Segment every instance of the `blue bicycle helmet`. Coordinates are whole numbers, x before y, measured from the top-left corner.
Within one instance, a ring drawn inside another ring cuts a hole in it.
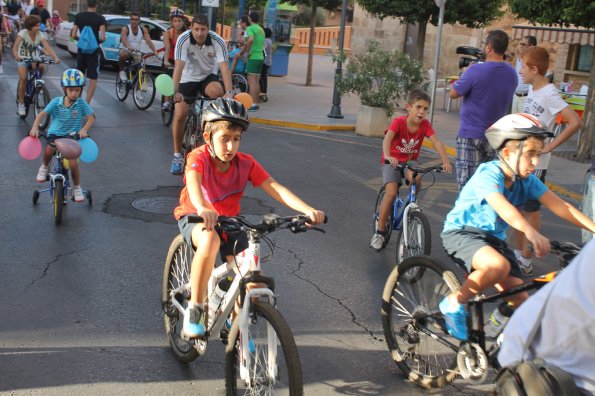
[[[62,76],[61,83],[62,87],[66,88],[67,87],[80,87],[82,88],[85,84],[85,78],[84,74],[80,71],[76,69],[69,69],[64,72]]]

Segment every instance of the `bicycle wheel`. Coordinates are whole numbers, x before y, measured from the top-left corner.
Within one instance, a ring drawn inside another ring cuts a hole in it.
[[[249,334],[250,344],[249,348],[251,361],[248,374],[249,384],[244,380],[240,378],[240,369],[241,353],[238,321],[235,319],[229,334],[229,340],[225,355],[225,378],[227,395],[247,394],[251,395],[272,394],[303,395],[303,378],[297,348],[289,326],[279,311],[268,303],[254,302],[250,314]]]
[[[233,74],[232,75],[232,86],[235,92],[237,93],[244,92],[248,92],[248,82],[245,76],[241,74],[235,73]]]
[[[460,288],[460,283],[453,272],[440,262],[429,257],[410,257],[394,268],[388,278],[383,291],[381,314],[384,333],[388,348],[397,365],[410,380],[425,388],[441,388],[454,380],[457,375],[457,354],[459,342],[445,331],[443,320],[438,310],[438,304],[445,296]],[[410,269],[424,276],[413,279],[405,275]],[[452,344],[453,349],[438,341],[444,340]]]
[[[152,104],[154,100],[155,94],[155,81],[153,75],[144,71],[143,69],[140,69],[138,73],[136,78],[133,83],[133,99],[135,104],[137,108],[141,110],[145,110],[149,108]]]
[[[63,181],[59,179],[55,180],[53,195],[53,205],[54,221],[56,225],[60,225],[62,221],[63,208],[64,204],[64,194]]]
[[[373,220],[374,218],[373,227],[373,233],[376,233],[378,229],[378,224],[379,212],[381,204],[384,199],[386,186],[384,184],[378,193],[377,198],[375,205]],[[392,228],[393,216],[392,209],[385,225],[385,231],[386,231],[384,244],[383,247],[386,247],[390,239],[392,232]]]
[[[127,98],[129,91],[129,87],[128,82],[120,79],[120,72],[116,73],[116,95],[119,101],[123,101]]]
[[[177,360],[187,363],[195,360],[199,355],[192,342],[185,340],[181,337],[183,322],[183,316],[174,306],[171,301],[171,296],[172,290],[180,288],[188,284],[190,280],[190,270],[193,253],[191,247],[187,245],[182,236],[178,235],[172,242],[169,248],[164,268],[162,290],[162,306],[164,314],[163,316],[166,333],[173,353]],[[185,287],[173,297],[182,305],[186,307],[190,296],[190,289]]]
[[[45,108],[49,103],[51,99],[49,92],[45,84],[41,89],[35,93],[33,104],[35,117],[37,117]],[[50,120],[50,116],[49,114],[44,117],[39,124],[39,129],[43,131],[49,126]]]
[[[175,107],[173,100],[170,99],[169,102],[170,104],[169,109],[165,109],[164,110],[163,105],[165,101],[164,96],[161,96],[161,114],[162,124],[165,126],[170,126],[173,119],[174,109],[174,105]]]
[[[397,265],[409,257],[425,255],[429,257],[431,250],[431,233],[429,221],[426,217],[420,210],[409,211],[407,222],[407,242],[404,233],[405,225],[403,224],[399,233],[398,237],[396,255],[396,261]],[[424,273],[418,273],[416,269],[423,270],[420,267],[407,271],[406,276],[416,277],[421,277]]]

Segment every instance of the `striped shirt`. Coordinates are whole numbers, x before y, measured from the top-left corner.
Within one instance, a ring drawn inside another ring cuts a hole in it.
[[[210,74],[214,74],[219,63],[226,62],[228,57],[227,48],[224,39],[214,32],[210,30],[203,46],[197,45],[196,41],[192,35],[192,31],[188,30],[179,36],[175,48],[175,60],[181,60],[185,63],[180,81],[181,83],[192,82],[199,82],[205,79]]]
[[[94,114],[93,110],[85,100],[79,97],[70,107],[64,106],[64,96],[54,98],[43,110],[51,116],[51,124],[48,130],[48,135],[61,136],[68,136],[72,133],[77,133],[82,129],[84,117]]]

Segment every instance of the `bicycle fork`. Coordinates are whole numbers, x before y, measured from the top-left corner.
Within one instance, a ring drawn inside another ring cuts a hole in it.
[[[404,245],[409,247],[409,243],[408,238],[409,238],[408,229],[409,225],[408,224],[408,218],[410,211],[421,211],[420,207],[414,202],[411,202],[411,203],[405,206],[401,223],[402,225],[402,233],[404,237]]]

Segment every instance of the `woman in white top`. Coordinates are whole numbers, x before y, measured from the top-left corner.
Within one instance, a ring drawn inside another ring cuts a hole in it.
[[[140,15],[133,11],[130,15],[130,25],[122,27],[120,38],[121,38],[119,56],[119,68],[120,78],[123,82],[128,79],[124,70],[126,61],[131,55],[135,62],[140,62],[140,53],[131,54],[132,51],[140,51],[143,39],[145,41],[153,53],[156,53],[156,49],[146,29],[140,26]]]
[[[43,50],[46,54],[50,54],[53,59],[59,64],[59,60],[56,54],[50,46],[44,36],[40,31],[41,20],[39,16],[35,15],[30,15],[25,20],[25,29],[21,30],[18,35],[13,46],[13,55],[17,63],[17,71],[19,75],[18,92],[18,97],[17,114],[24,117],[26,113],[24,101],[26,91],[28,64],[27,60],[39,58],[42,54],[40,46],[43,46]],[[40,68],[40,73],[43,73],[43,66],[41,63]]]

